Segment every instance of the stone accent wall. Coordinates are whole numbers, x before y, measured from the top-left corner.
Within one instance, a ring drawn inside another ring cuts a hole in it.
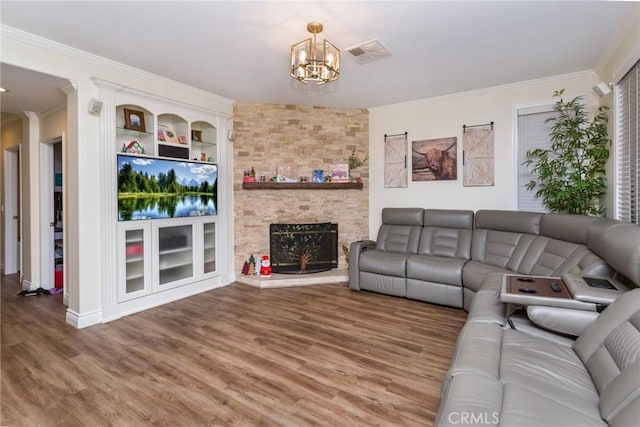
[[[297,175],[311,177],[313,169],[323,169],[327,175],[331,163],[345,163],[354,148],[361,159],[368,155],[368,144],[369,112],[365,109],[354,109],[239,103],[234,106],[234,203],[235,215],[234,222],[235,268],[238,275],[245,260],[254,252],[269,253],[269,224],[274,223],[297,223],[334,222],[339,224],[339,268],[346,268],[342,245],[348,245],[352,241],[368,238],[368,198],[369,179],[368,162],[354,173],[362,178],[364,190],[242,190],[243,171],[253,167],[257,175],[274,176],[277,164],[291,164],[297,166]]]

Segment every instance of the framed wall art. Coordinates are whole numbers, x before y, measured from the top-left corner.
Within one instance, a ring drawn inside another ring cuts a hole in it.
[[[140,111],[124,108],[125,124],[124,127],[126,129],[138,131],[142,132],[146,132],[144,113]]]
[[[412,141],[412,181],[457,180],[457,137],[449,137],[447,138],[431,139]]]
[[[384,188],[406,188],[408,183],[407,149],[407,131],[406,133],[391,135],[385,135],[384,148]]]
[[[198,130],[192,129],[191,133],[191,137],[192,141],[197,142],[202,142],[203,140],[202,134],[202,130]]]
[[[494,186],[494,138],[493,121],[491,123],[484,125],[467,126],[463,124],[463,186],[467,187],[476,186]]]

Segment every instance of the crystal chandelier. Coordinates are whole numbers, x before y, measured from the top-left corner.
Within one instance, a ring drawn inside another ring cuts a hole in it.
[[[323,25],[318,22],[312,22],[307,25],[307,29],[314,37],[302,41],[291,46],[291,63],[290,76],[306,84],[310,81],[315,81],[319,85],[336,80],[339,74],[340,50],[325,39],[320,45],[316,41],[316,35],[323,31]]]

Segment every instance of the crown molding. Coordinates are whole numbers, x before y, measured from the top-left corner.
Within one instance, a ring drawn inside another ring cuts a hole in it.
[[[598,77],[594,70],[586,70],[577,72],[529,80],[468,91],[449,94],[409,101],[377,107],[370,107],[369,110],[374,111],[379,108],[396,107],[407,107],[421,105],[438,102],[448,99],[462,98],[472,96],[490,94],[500,91],[510,90],[533,86],[568,79],[574,79],[586,77],[591,77],[595,79]]]
[[[637,30],[640,23],[640,4],[635,4],[633,13],[629,13],[619,26],[611,40],[605,48],[594,68],[600,76],[614,58],[617,52],[627,37],[634,37],[635,41],[634,46],[622,61],[622,71],[619,69],[612,70],[613,74],[612,78],[615,80],[620,80],[636,61],[640,60],[640,31]]]
[[[0,35],[3,40],[7,38],[55,53],[63,55],[80,61],[88,63],[102,69],[106,67],[116,69],[121,72],[133,75],[140,79],[157,81],[159,84],[170,85],[184,92],[189,92],[195,95],[211,98],[218,102],[231,105],[233,104],[234,100],[173,80],[127,65],[123,63],[99,56],[64,44],[9,26],[2,24],[0,27]]]

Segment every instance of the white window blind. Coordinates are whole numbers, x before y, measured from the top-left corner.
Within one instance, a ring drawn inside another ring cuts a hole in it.
[[[638,61],[617,85],[616,90],[617,96],[616,111],[617,123],[616,152],[616,218],[640,225],[640,192],[639,188],[640,180],[640,139],[639,135],[640,109],[640,98],[639,94],[640,84],[640,62]]]
[[[527,159],[526,153],[530,150],[538,148],[545,149],[550,148],[551,144],[549,134],[551,129],[552,123],[546,123],[547,119],[554,117],[558,114],[549,105],[548,110],[544,111],[527,112],[526,110],[518,110],[517,161],[517,208],[522,211],[539,212],[548,212],[543,204],[542,199],[536,199],[534,196],[536,190],[530,191],[525,187],[534,177],[531,171],[533,165],[530,166],[522,165]]]

